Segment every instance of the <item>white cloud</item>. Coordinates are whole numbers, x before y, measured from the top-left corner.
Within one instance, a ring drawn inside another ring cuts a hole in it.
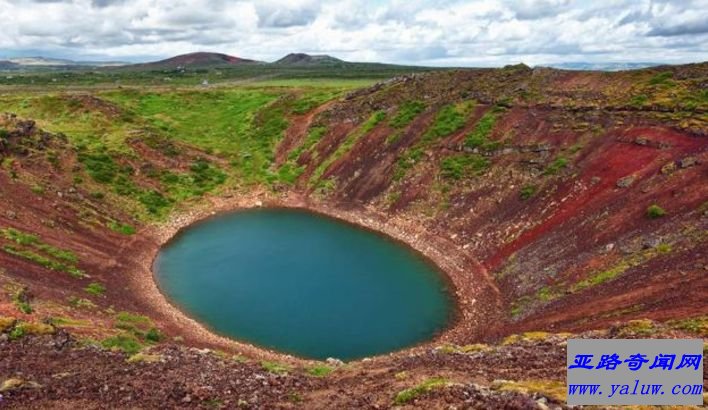
[[[39,54],[72,58],[148,59],[201,50],[219,51],[239,56],[270,61],[290,52],[326,53],[351,60],[437,65],[501,65],[523,61],[532,64],[572,61],[646,61],[676,63],[708,60],[708,0],[689,0],[678,2],[655,0],[600,2],[561,0],[476,0],[472,1],[378,0],[84,0],[0,0],[0,56]]]

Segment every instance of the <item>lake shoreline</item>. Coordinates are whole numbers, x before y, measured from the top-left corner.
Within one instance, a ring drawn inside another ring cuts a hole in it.
[[[499,303],[494,296],[497,291],[487,286],[482,266],[462,253],[451,249],[444,239],[427,234],[422,229],[403,220],[392,219],[369,209],[359,208],[347,208],[320,203],[297,193],[275,194],[265,191],[256,191],[245,194],[227,194],[209,197],[183,211],[178,211],[165,222],[145,227],[137,234],[152,238],[149,246],[143,246],[134,257],[141,268],[131,274],[131,287],[156,315],[158,323],[198,345],[223,350],[238,351],[255,358],[293,362],[314,362],[309,360],[282,353],[220,335],[204,324],[188,316],[161,291],[154,275],[154,264],[160,249],[179,235],[186,228],[222,214],[259,207],[296,209],[328,217],[371,232],[402,244],[422,257],[439,271],[449,288],[454,307],[450,322],[433,339],[393,352],[355,361],[414,353],[420,349],[429,349],[447,343],[467,343],[482,337],[484,318],[491,319],[494,315],[487,312],[498,311]]]

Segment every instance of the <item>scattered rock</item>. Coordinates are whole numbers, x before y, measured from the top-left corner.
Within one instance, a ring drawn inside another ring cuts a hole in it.
[[[691,167],[698,165],[698,160],[694,157],[688,157],[681,159],[679,162],[679,167],[683,169]]]
[[[672,173],[676,170],[677,167],[675,162],[673,161],[664,165],[661,169],[661,173],[665,175],[668,175]]]
[[[344,362],[338,359],[329,357],[331,358],[329,358],[326,359],[326,363],[333,366],[340,366],[344,365]]]
[[[63,329],[58,329],[53,338],[52,343],[55,349],[60,351],[67,347],[71,341],[71,337],[67,331]]]
[[[661,238],[655,237],[651,236],[653,237],[647,237],[642,240],[642,248],[645,249],[651,249],[655,248],[660,244],[662,243]]]
[[[6,217],[9,219],[16,219],[17,215],[16,212],[9,210],[5,212]]]
[[[24,388],[28,388],[33,389],[42,387],[41,385],[35,382],[31,381],[27,381],[17,378],[11,378],[4,381],[0,387],[0,392],[7,392]]]
[[[636,178],[635,176],[629,175],[631,176],[624,177],[618,180],[616,184],[617,188],[626,188],[632,185]]]

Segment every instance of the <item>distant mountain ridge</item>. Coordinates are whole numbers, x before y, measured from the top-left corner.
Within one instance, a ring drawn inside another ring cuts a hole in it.
[[[130,65],[131,68],[160,69],[197,68],[206,68],[224,65],[235,65],[259,63],[258,61],[229,55],[221,53],[205,52],[197,52],[193,53],[184,54],[153,62],[143,63]]]
[[[19,68],[24,67],[76,67],[80,66],[95,67],[107,67],[125,65],[129,64],[129,63],[117,61],[78,61],[66,59],[50,58],[38,56],[28,57],[9,58],[1,62],[4,63],[10,63]],[[0,67],[4,67],[1,64]]]
[[[68,59],[40,57],[0,58],[0,70],[9,71],[46,69],[50,70],[96,68],[118,68],[132,70],[158,70],[201,69],[257,64],[287,67],[334,67],[338,68],[355,67],[363,65],[376,66],[396,66],[390,64],[350,62],[325,54],[290,53],[271,63],[214,52],[199,51],[191,53],[183,54],[160,60],[134,64],[117,61],[76,61]],[[538,66],[569,70],[602,71],[618,71],[638,69],[663,65],[658,63],[646,62],[580,62],[544,64]]]
[[[341,64],[346,62],[340,59],[327,55],[311,55],[303,53],[291,53],[273,63],[275,64],[284,65],[322,65]]]
[[[571,70],[600,71],[619,71],[639,69],[663,65],[663,64],[647,62],[607,62],[605,63],[601,62],[597,63],[587,62],[568,62],[564,63],[541,65],[553,68]]]

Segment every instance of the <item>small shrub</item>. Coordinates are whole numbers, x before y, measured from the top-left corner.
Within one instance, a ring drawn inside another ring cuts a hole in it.
[[[102,284],[94,282],[95,283],[90,283],[84,290],[88,293],[96,296],[100,296],[104,294],[106,290],[106,289]]]
[[[30,297],[24,287],[13,294],[12,300],[15,305],[20,312],[26,314],[32,314],[33,310],[29,302]]]
[[[115,232],[122,233],[120,234],[127,235],[131,235],[135,234],[136,231],[134,227],[130,225],[126,224],[122,224],[118,222],[112,221],[108,224],[109,228]]]
[[[160,193],[154,190],[145,193],[139,196],[139,201],[144,205],[148,212],[154,215],[159,215],[163,214],[165,210],[171,206],[171,202]]]
[[[161,341],[163,338],[163,336],[159,329],[153,327],[148,330],[145,334],[145,340],[149,342],[157,343]]]
[[[673,73],[671,72],[663,72],[657,74],[650,79],[649,82],[650,85],[659,85],[670,86],[676,84],[671,80],[673,77]]]
[[[131,356],[127,359],[127,363],[154,363],[158,362],[162,360],[162,356],[158,354],[136,353]]]
[[[450,178],[457,180],[463,177],[471,174],[478,175],[482,175],[488,168],[490,164],[488,159],[477,154],[464,154],[448,157],[442,160],[441,165],[441,173],[443,177]]]
[[[28,335],[44,335],[51,334],[55,333],[56,329],[55,327],[49,324],[32,322],[21,322],[15,327],[22,329],[23,334]]]
[[[673,320],[666,323],[673,328],[681,330],[698,335],[704,337],[708,336],[708,316],[701,316],[692,318],[679,320]]]
[[[134,337],[130,335],[126,334],[121,334],[116,336],[115,336],[104,339],[101,344],[104,348],[112,350],[118,350],[126,353],[132,355],[137,354],[144,346]]]
[[[71,296],[68,301],[70,305],[71,306],[75,308],[85,308],[89,309],[97,307],[94,303],[87,299],[82,298],[78,298],[74,296]]]
[[[544,175],[553,175],[557,174],[560,170],[566,168],[568,165],[568,161],[565,157],[560,156],[554,160],[546,169],[544,172]]]
[[[639,108],[645,105],[649,100],[649,99],[646,95],[642,94],[634,96],[630,100],[629,104],[635,107]]]
[[[407,404],[420,396],[433,390],[445,387],[448,385],[448,381],[441,377],[434,377],[426,380],[417,386],[406,389],[398,393],[394,399],[394,404],[399,405]]]
[[[291,371],[291,366],[288,365],[270,361],[261,361],[261,365],[263,369],[271,373],[278,374],[285,374]]]
[[[306,369],[307,373],[315,377],[325,377],[327,376],[334,371],[333,367],[322,364],[318,364],[313,366]]]
[[[537,187],[533,185],[525,185],[525,186],[521,188],[520,193],[519,195],[521,200],[525,200],[529,199],[535,195],[537,191]]]
[[[656,204],[652,204],[647,208],[646,213],[647,217],[651,219],[656,219],[662,217],[666,215],[666,211],[662,208]]]
[[[23,327],[19,326],[15,326],[10,332],[8,336],[10,340],[16,340],[21,338],[25,336],[25,332]]]
[[[660,244],[656,246],[656,249],[659,253],[664,254],[670,253],[672,251],[672,247],[670,244],[666,243],[660,243]]]

